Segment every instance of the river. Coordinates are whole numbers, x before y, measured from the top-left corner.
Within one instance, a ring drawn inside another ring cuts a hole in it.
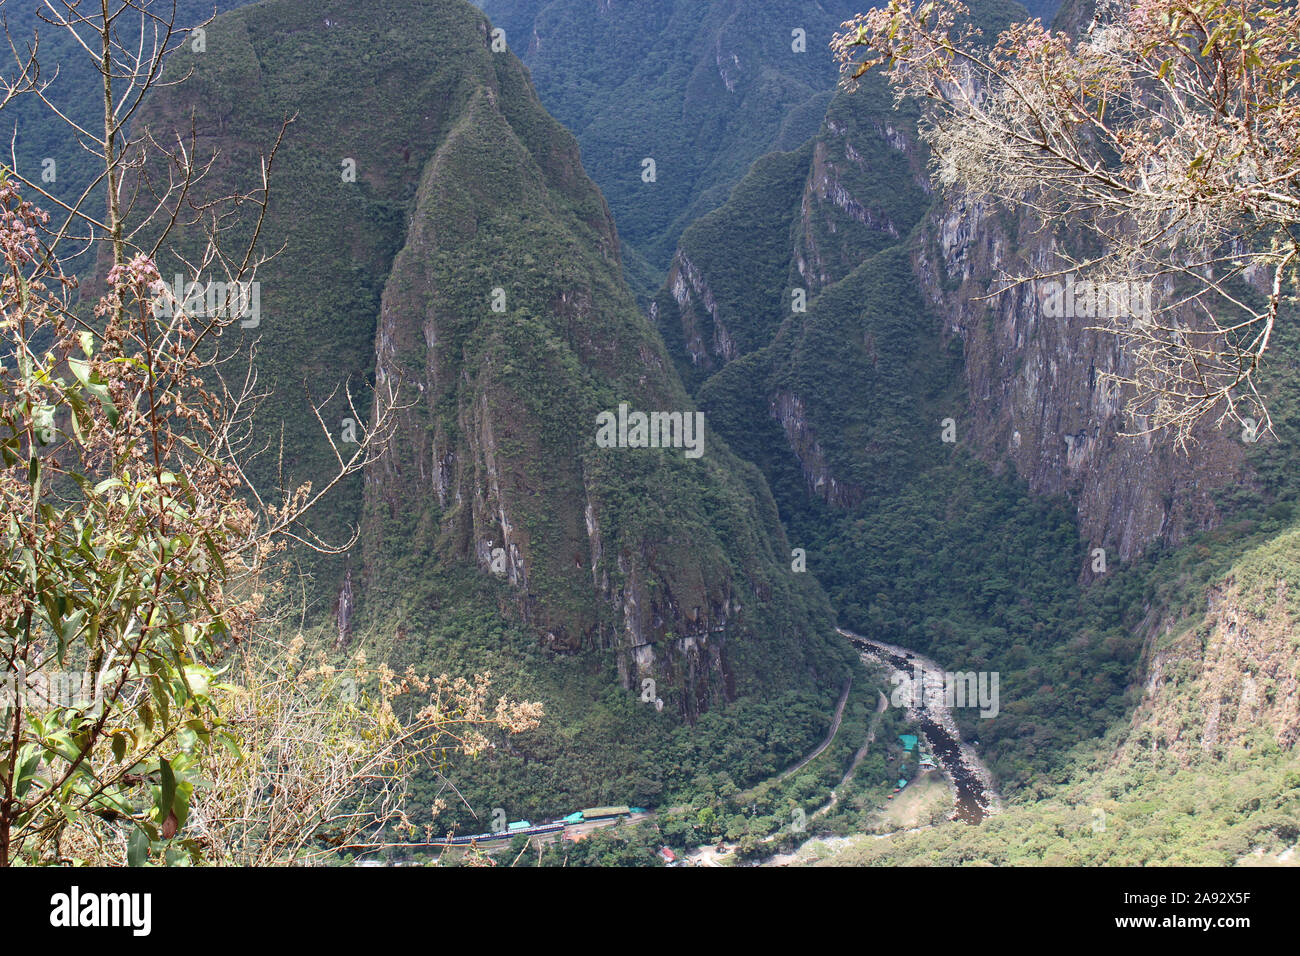
[[[922,668],[924,689],[914,695],[919,703],[907,707],[908,715],[917,720],[935,758],[956,789],[956,818],[972,824],[980,823],[1000,802],[993,785],[992,776],[970,746],[963,741],[942,695],[941,670],[929,659],[910,650],[870,639],[842,629],[836,629],[866,657],[870,657],[890,667],[908,681],[912,681],[915,668]],[[939,694],[931,680],[939,680]]]

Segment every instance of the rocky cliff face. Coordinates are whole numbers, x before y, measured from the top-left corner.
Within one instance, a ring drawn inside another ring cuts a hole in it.
[[[914,225],[914,210],[930,192],[923,154],[902,130],[905,124],[896,118],[871,113],[861,117],[841,102],[827,117],[821,135],[814,142],[812,160],[796,226],[794,260],[796,273],[810,294],[818,294],[859,266],[864,258],[903,239]],[[900,203],[900,192],[908,201]]]
[[[679,252],[675,257],[667,279],[667,285],[680,311],[683,338],[687,355],[691,365],[707,373],[714,371],[737,356],[736,344],[726,325],[715,296],[695,264],[686,254]],[[657,319],[658,308],[656,304],[652,306],[651,319]]]
[[[1085,317],[1052,317],[1046,308],[1042,283],[1025,283],[990,298],[990,293],[1010,285],[1006,278],[1051,272],[1067,267],[1058,254],[1062,233],[1028,215],[988,206],[959,195],[942,195],[930,214],[914,256],[914,270],[929,305],[943,318],[945,335],[959,336],[964,346],[970,435],[983,458],[998,467],[1011,464],[1037,494],[1066,495],[1076,504],[1081,533],[1091,548],[1106,547],[1108,559],[1130,560],[1156,543],[1176,545],[1194,532],[1215,526],[1222,517],[1215,502],[1216,491],[1249,480],[1244,444],[1235,433],[1208,425],[1198,430],[1193,453],[1177,452],[1159,437],[1122,437],[1133,428],[1122,413],[1129,394],[1105,385],[1104,373],[1128,375],[1133,369],[1117,338],[1090,330],[1099,321]],[[1085,33],[1093,20],[1092,0],[1071,0],[1060,7],[1053,29],[1074,35]]]
[[[872,256],[894,245],[910,249],[910,281],[936,322],[925,347],[940,353],[954,342],[962,349],[966,408],[954,410],[958,437],[997,471],[1012,470],[1037,494],[1069,496],[1077,510],[1080,532],[1091,548],[1106,548],[1108,561],[1129,561],[1156,543],[1175,544],[1221,520],[1214,496],[1222,488],[1248,481],[1244,446],[1235,433],[1204,427],[1193,455],[1178,452],[1156,438],[1125,438],[1124,394],[1105,386],[1103,374],[1129,372],[1118,339],[1092,330],[1095,318],[1049,316],[1040,284],[1028,283],[990,297],[1011,276],[1060,267],[1054,239],[1025,218],[950,194],[933,195],[913,113],[893,111],[883,88],[869,85],[850,96],[837,97],[817,138],[810,144],[797,213],[788,220],[786,298],[759,306],[782,308],[782,336],[805,336],[818,308],[801,315],[791,309],[789,295],[813,299],[844,280]],[[705,376],[778,338],[736,344],[723,318],[742,310],[727,278],[735,266],[709,250],[710,239],[692,229],[683,238],[664,294],[654,304],[654,315],[670,344],[683,343],[688,362]],[[855,484],[844,463],[824,454],[827,424],[799,391],[773,388],[769,404],[817,494],[848,507],[860,496],[838,490]],[[881,342],[844,342],[845,349],[863,348],[873,365]],[[736,196],[756,187],[747,180]]]
[[[1177,544],[1193,532],[1214,526],[1221,517],[1213,499],[1216,491],[1244,479],[1244,446],[1236,434],[1205,427],[1193,454],[1179,452],[1157,437],[1125,437],[1124,401],[1128,396],[1102,382],[1103,373],[1127,375],[1132,370],[1117,338],[1090,330],[1098,321],[1088,317],[1052,317],[1044,306],[1042,283],[1026,283],[988,299],[1011,276],[1061,269],[1050,238],[1038,232],[1035,224],[960,197],[943,198],[929,217],[913,260],[917,279],[930,307],[943,318],[945,334],[960,338],[965,356],[965,376],[970,402],[963,424],[981,456],[996,466],[1012,465],[1035,493],[1069,496],[1077,508],[1080,531],[1091,547],[1105,547],[1110,559],[1130,560],[1157,542]]]
[[[792,391],[782,390],[773,395],[769,404],[770,415],[779,423],[789,448],[798,462],[809,493],[836,507],[852,508],[862,500],[865,494],[861,486],[837,477],[828,462],[826,451],[818,440],[816,427],[810,421],[805,401]]]

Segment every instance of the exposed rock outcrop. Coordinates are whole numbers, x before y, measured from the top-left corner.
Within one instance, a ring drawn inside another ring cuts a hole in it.
[[[1300,585],[1291,562],[1277,559],[1300,546],[1300,533],[1291,532],[1245,556],[1234,568],[1208,591],[1202,611],[1189,617],[1163,615],[1149,631],[1144,656],[1144,679],[1141,697],[1122,753],[1166,750],[1187,766],[1200,758],[1219,758],[1233,749],[1271,743],[1285,750],[1293,750],[1300,735],[1300,645],[1295,636],[1300,619]]]

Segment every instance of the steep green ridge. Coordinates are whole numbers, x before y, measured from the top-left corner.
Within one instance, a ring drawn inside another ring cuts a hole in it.
[[[680,295],[693,270],[710,275],[715,283],[712,298],[718,310],[716,316],[705,303],[693,310],[690,321],[669,321],[657,323],[683,380],[693,390],[720,366],[718,359],[700,344],[728,336],[737,354],[746,355],[769,342],[783,319],[782,298],[787,282],[790,256],[789,227],[798,209],[814,151],[811,143],[796,151],[771,153],[757,161],[723,206],[701,217],[684,232],[679,253],[689,263],[674,271],[669,288],[662,289],[651,305],[652,318],[676,313],[675,296]],[[718,259],[725,257],[745,263],[743,269],[729,268]]]
[[[684,227],[721,203],[754,160],[773,149],[794,149],[816,131],[837,78],[827,44],[838,26],[860,9],[855,0],[835,0],[814,4],[785,0],[728,0],[704,4],[682,0],[641,0],[593,3],[586,0],[483,0],[478,4],[504,29],[509,43],[529,67],[547,108],[581,141],[584,163],[610,202],[624,239],[645,261],[629,271],[634,282],[659,274],[644,291],[653,293]],[[657,181],[644,183],[642,161],[650,157],[656,162]],[[795,29],[804,30],[804,53],[793,50]]]
[[[710,425],[699,458],[680,448],[597,448],[596,415],[626,403],[634,410],[692,413],[693,407],[657,337],[623,283],[618,239],[608,209],[580,165],[576,141],[543,110],[520,63],[508,52],[492,52],[488,21],[461,0],[385,0],[360,10],[348,3],[272,0],[223,16],[209,32],[207,53],[178,55],[169,68],[195,76],[154,96],[142,121],[158,132],[197,121],[203,150],[220,154],[212,188],[248,180],[258,146],[270,142],[285,112],[298,111],[276,166],[266,248],[285,248],[263,273],[261,326],[228,334],[260,337],[255,368],[271,396],[263,411],[262,435],[283,451],[288,485],[329,475],[330,458],[306,402],[349,380],[367,396],[374,381],[400,383],[402,411],[386,456],[335,498],[321,528],[337,535],[360,522],[361,545],[348,559],[315,563],[315,636],[437,671],[493,670],[500,689],[546,702],[545,727],[455,774],[456,785],[481,819],[495,806],[543,816],[603,801],[651,802],[690,787],[696,776],[724,770],[743,784],[782,768],[819,737],[854,658],[833,635],[829,607],[811,576],[794,574],[775,505],[758,470],[736,458]],[[351,587],[349,619],[321,623],[320,613]],[[332,428],[346,414],[336,399],[324,416]],[[640,700],[648,679],[663,707]],[[340,174],[346,160],[355,161],[355,183]],[[500,289],[506,310],[492,311]]]

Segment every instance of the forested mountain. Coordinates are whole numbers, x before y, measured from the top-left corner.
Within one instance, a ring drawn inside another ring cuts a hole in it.
[[[1181,672],[1160,636],[1238,581],[1233,562],[1287,526],[1294,492],[1275,444],[1251,446],[1211,433],[1193,457],[1118,438],[1117,406],[1095,391],[1095,370],[1117,361],[1112,345],[1078,327],[1053,330],[1024,302],[983,300],[1008,257],[1044,254],[1010,213],[952,203],[935,195],[911,108],[896,109],[880,82],[833,95],[823,35],[852,10],[818,11],[805,57],[788,51],[790,9],[712,3],[704,29],[685,7],[553,4],[492,8],[556,112],[583,142],[583,151],[543,110],[512,53],[494,51],[490,27],[459,3],[392,3],[379,21],[285,2],[224,18],[206,57],[177,58],[194,80],[151,103],[149,117],[205,116],[215,146],[266,138],[291,103],[302,114],[286,145],[279,224],[291,246],[265,284],[277,347],[258,358],[297,471],[319,468],[294,376],[313,381],[401,382],[409,404],[388,450],[356,494],[363,535],[353,560],[323,569],[345,614],[330,625],[400,662],[476,663],[509,672],[512,685],[557,703],[550,732],[473,772],[536,814],[590,798],[656,801],[712,788],[690,776],[709,766],[739,783],[756,779],[757,766],[702,757],[715,726],[757,741],[776,729],[793,757],[846,666],[828,638],[830,622],[925,653],[960,671],[1001,671],[1005,705],[994,720],[958,715],[1013,801],[1072,771],[1079,745],[1138,736],[1170,700],[1149,675]],[[700,460],[647,450],[652,459],[593,447],[596,414],[618,407],[705,412],[708,453]],[[622,281],[623,245],[614,223],[668,276],[641,316]],[[684,746],[698,754],[673,776],[642,756]],[[342,107],[336,85],[306,68],[322,58],[357,85]],[[1024,14],[1010,3],[975,8],[986,32]],[[704,724],[679,727],[638,700],[646,676],[672,716]],[[606,185],[614,216],[584,174],[584,165]],[[340,183],[336,164],[355,159],[357,183]],[[806,553],[810,575],[791,574],[791,549]],[[1225,761],[1234,749],[1227,734],[1207,759]],[[640,154],[656,159],[655,182],[642,180]],[[1220,681],[1214,706],[1241,709]],[[1151,736],[1178,750],[1178,731]]]
[[[1198,767],[1163,792],[1187,795],[1209,776],[1226,801],[1245,748],[1254,748],[1265,806],[1287,805],[1296,795],[1274,793],[1294,741],[1295,648],[1285,640],[1290,611],[1264,612],[1255,598],[1230,600],[1271,561],[1281,594],[1292,588],[1299,567],[1286,556],[1297,489],[1285,474],[1286,445],[1242,440],[1235,432],[1207,427],[1190,455],[1147,439],[1124,439],[1120,396],[1103,394],[1097,374],[1127,360],[1086,318],[1044,322],[1039,302],[1026,295],[990,296],[1001,280],[1071,239],[1003,209],[934,196],[914,113],[869,79],[860,91],[835,96],[817,136],[798,150],[770,154],[756,163],[725,204],[685,229],[665,284],[649,306],[684,379],[735,451],[760,465],[773,488],[792,543],[803,546],[844,627],[935,656],[958,670],[1000,670],[1007,706],[995,719],[969,721],[1000,781],[1020,800],[1078,765],[1080,742],[1131,771],[1153,751],[1162,765]],[[1267,378],[1283,442],[1292,434],[1296,356],[1287,345]],[[1203,859],[1215,859],[1261,832],[1294,840],[1295,832],[1264,811],[1250,822],[1240,820]],[[1026,808],[1015,825],[1003,821],[987,858],[1017,859],[1016,835],[1043,824]],[[961,838],[958,849],[938,837],[916,841],[931,858],[953,862],[981,856],[978,838]],[[1034,848],[1061,861],[1124,857],[1115,836],[1085,849]],[[1121,771],[1100,778],[1081,772],[1066,800],[1078,804]],[[1254,687],[1260,669],[1273,676],[1271,704]],[[1223,623],[1225,615],[1257,621],[1249,635]],[[1145,845],[1140,858],[1158,857],[1182,838],[1169,836],[1161,848]],[[982,5],[985,31],[1004,10]],[[870,859],[901,861],[909,856],[878,849]],[[1043,813],[1069,815],[1059,802]]]
[[[214,192],[248,177],[257,145],[273,141],[282,116],[297,111],[277,158],[265,244],[284,249],[260,276],[262,312],[253,364],[272,397],[263,409],[267,437],[283,442],[286,485],[328,474],[328,452],[307,402],[346,381],[367,395],[374,384],[398,383],[399,427],[364,482],[341,490],[322,529],[338,533],[359,522],[362,536],[350,559],[316,565],[318,584],[336,611],[325,628],[342,647],[366,645],[395,661],[444,670],[491,669],[511,687],[549,702],[549,728],[474,772],[523,775],[494,799],[536,814],[614,798],[651,802],[660,791],[683,784],[716,755],[663,759],[678,737],[694,750],[716,725],[756,751],[754,769],[729,768],[740,779],[775,770],[818,733],[854,659],[834,637],[829,609],[812,576],[790,573],[790,550],[764,480],[707,425],[675,448],[598,447],[601,412],[666,412],[691,425],[698,417],[661,343],[623,283],[619,240],[603,198],[582,170],[576,142],[541,106],[522,66],[509,51],[495,52],[485,17],[459,0],[391,0],[368,7],[275,0],[225,15],[209,31],[204,53],[178,52],[168,68],[188,81],[154,94],[137,122],[156,136],[195,122],[201,150],[219,156]],[[325,413],[332,428],[347,412],[337,400]]]
[[[333,452],[319,429],[341,436],[354,422],[341,390],[351,390],[363,419],[396,395],[395,425],[381,457],[336,489],[311,528],[331,541],[358,539],[346,554],[290,556],[296,572],[279,608],[300,612],[286,631],[338,660],[361,651],[398,671],[493,672],[498,688],[546,704],[542,726],[420,779],[421,812],[442,794],[444,769],[461,797],[439,822],[476,831],[499,806],[510,818],[552,819],[586,804],[636,804],[661,813],[635,862],[652,861],[658,840],[726,839],[762,857],[761,839],[803,840],[803,814],[825,813],[820,826],[854,834],[875,827],[907,755],[891,741],[911,728],[897,706],[872,715],[889,682],[835,627],[924,655],[951,671],[1001,675],[1001,703],[994,715],[956,712],[956,726],[991,771],[1005,805],[979,825],[942,820],[917,832],[841,846],[830,862],[1222,862],[1282,852],[1300,836],[1300,336],[1281,321],[1261,386],[1268,394],[1277,436],[1258,441],[1206,424],[1190,452],[1124,435],[1122,401],[1098,385],[1105,372],[1125,371],[1127,355],[1085,319],[1046,316],[1033,292],[994,295],[1000,279],[1054,257],[1078,238],[995,204],[936,188],[917,110],[872,74],[853,92],[837,87],[828,39],[859,10],[856,0],[266,0],[231,4],[208,30],[202,50],[183,45],[134,121],[152,136],[195,130],[201,157],[215,159],[207,196],[254,186],[265,149],[290,118],[271,179],[272,207],[261,242],[280,251],[261,273],[261,322],[232,345],[266,394],[253,434],[268,450],[256,479],[284,489],[331,474]],[[72,147],[55,125],[17,112],[19,167]],[[1027,15],[1011,0],[970,3],[986,35]],[[661,413],[670,447],[638,447],[628,412]],[[91,122],[90,74],[69,71],[64,93]],[[791,780],[780,777],[845,722],[825,759]],[[58,190],[81,188],[91,166],[60,158]],[[1090,19],[1087,3],[1068,3],[1058,19],[1076,32]],[[868,733],[882,742],[847,788]],[[190,250],[183,239],[160,265],[163,276]],[[1052,0],[1027,5],[1029,15],[1052,17]]]
[[[633,250],[629,273],[638,291],[652,292],[668,265],[679,234],[691,221],[720,204],[754,159],[771,150],[795,148],[814,133],[828,103],[836,75],[827,44],[837,27],[859,10],[848,0],[807,3],[791,0],[725,0],[721,2],[586,2],[582,0],[485,0],[480,4],[530,69],[547,108],[579,138],[585,166],[609,201],[624,242]],[[647,158],[654,161],[654,182],[643,177]]]

